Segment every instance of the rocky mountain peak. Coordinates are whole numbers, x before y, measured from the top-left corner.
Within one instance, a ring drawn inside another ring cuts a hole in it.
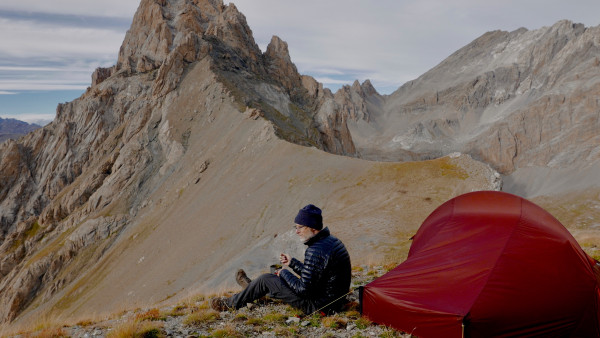
[[[363,92],[365,95],[366,96],[378,95],[379,94],[368,78],[367,80],[365,80],[361,86],[361,88]]]
[[[379,94],[373,86],[371,82],[367,79],[361,84],[357,79],[353,82],[352,86],[348,87],[349,86],[345,86],[341,89],[348,91],[346,90],[349,90],[359,95],[364,99],[370,96],[375,95],[379,95]]]
[[[244,15],[240,13],[233,3],[225,6],[222,0],[142,0],[135,15],[131,26],[126,35],[120,50],[117,65],[117,71],[122,69],[137,72],[146,72],[158,68],[166,61],[169,54],[176,50],[180,46],[185,46],[188,61],[195,61],[198,57],[197,53],[206,54],[209,50],[197,41],[212,37],[256,61],[261,53],[252,36],[252,32],[248,26]]]

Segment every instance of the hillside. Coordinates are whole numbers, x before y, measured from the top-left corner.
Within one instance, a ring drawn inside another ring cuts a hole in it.
[[[0,330],[0,336],[8,335],[12,337],[49,336],[83,337],[88,336],[116,337],[147,336],[172,336],[257,337],[282,336],[287,337],[321,337],[325,336],[346,337],[368,336],[389,337],[411,337],[410,334],[400,332],[390,328],[370,322],[367,318],[361,317],[357,308],[358,304],[354,293],[348,296],[350,301],[345,310],[335,315],[323,316],[318,313],[302,317],[298,310],[279,301],[266,297],[254,305],[234,311],[216,312],[210,308],[207,295],[195,294],[173,304],[156,307],[141,308],[123,311],[104,316],[95,315],[84,319],[72,320],[62,320],[58,318],[35,318],[32,323],[26,323],[20,328],[4,331]],[[354,266],[352,274],[353,286],[364,285],[386,271],[383,266]],[[238,287],[227,292],[236,292]]]
[[[57,275],[56,281],[32,303],[31,309],[43,310],[52,306],[65,315],[83,314],[89,309],[99,312],[157,302],[187,294],[192,290],[214,290],[233,285],[231,276],[238,267],[244,267],[250,272],[260,270],[272,263],[278,252],[288,248],[297,254],[301,245],[292,237],[291,222],[298,207],[310,202],[324,207],[327,225],[346,242],[356,264],[395,258],[406,254],[409,239],[423,219],[435,206],[452,196],[476,189],[494,189],[494,173],[490,168],[465,156],[412,164],[380,163],[331,155],[315,149],[294,145],[276,138],[270,123],[236,110],[226,98],[223,108],[213,110],[214,121],[208,113],[193,116],[198,125],[209,124],[215,127],[189,136],[187,149],[173,164],[160,183],[142,199],[139,190],[126,186],[118,191],[122,194],[138,192],[139,205],[127,211],[125,198],[117,199],[99,211],[97,216],[69,226],[62,233],[49,238],[39,252],[25,258],[25,267],[53,267],[63,260],[66,264],[58,271],[43,271]],[[173,114],[174,119],[190,123],[186,115]],[[175,112],[188,111],[189,106],[179,105]],[[185,97],[206,97],[189,92]],[[85,266],[85,275],[76,274]],[[182,126],[173,122],[172,129]],[[58,250],[57,254],[43,253]],[[89,201],[97,201],[93,194]]]
[[[285,42],[274,36],[264,53],[258,48],[244,17],[233,4],[226,5],[220,0],[142,0],[121,48],[116,66],[95,70],[90,88],[78,99],[58,106],[54,122],[21,138],[0,144],[0,323],[15,325],[48,315],[73,320],[122,310],[174,302],[196,293],[211,294],[233,287],[232,273],[242,267],[252,275],[264,270],[284,250],[299,256],[303,248],[291,231],[293,216],[304,204],[313,203],[323,208],[326,225],[347,245],[354,265],[396,264],[406,256],[412,235],[431,211],[454,196],[475,190],[500,189],[502,178],[494,168],[509,174],[539,165],[561,164],[563,170],[597,159],[593,150],[596,135],[578,131],[580,126],[595,127],[584,97],[565,91],[581,118],[568,126],[555,144],[538,157],[523,155],[523,148],[506,146],[494,131],[523,115],[501,114],[476,137],[459,143],[452,141],[483,126],[475,115],[489,116],[494,99],[485,106],[470,105],[456,121],[430,112],[442,109],[442,103],[419,105],[436,88],[433,84],[449,84],[442,76],[444,69],[458,69],[456,62],[485,62],[487,35],[499,41],[525,33],[490,33],[414,82],[422,89],[411,92],[409,83],[390,96],[380,96],[368,81],[345,87],[333,94],[311,77],[299,74],[290,57]],[[590,190],[587,195],[573,192],[571,208],[558,210],[567,227],[578,230],[590,251],[596,248],[596,214],[588,212],[596,195]],[[513,100],[511,95],[504,100],[514,107],[523,102],[539,102],[562,87],[548,86],[546,95],[532,89]],[[385,138],[404,129],[420,132],[413,145],[391,146]],[[564,189],[556,189],[543,201],[550,210],[560,204]],[[473,85],[466,89],[480,93],[470,81],[488,68],[463,74],[456,79]],[[446,91],[445,105],[465,97],[465,91]],[[565,162],[544,160],[559,159],[579,144],[583,150]],[[582,28],[560,23],[555,26],[578,36]],[[528,123],[520,127],[544,131],[545,126]],[[589,136],[591,144],[567,135]],[[521,187],[514,176],[508,176],[512,187]],[[498,89],[490,84],[486,96]],[[520,112],[536,111],[520,105]]]

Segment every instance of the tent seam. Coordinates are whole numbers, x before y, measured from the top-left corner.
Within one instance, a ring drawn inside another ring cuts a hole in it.
[[[523,199],[520,199],[520,212],[519,217],[516,223],[506,241],[495,262],[482,287],[478,293],[476,297],[474,297],[474,303],[468,308],[472,309],[473,305],[477,300],[486,286],[492,274],[495,270],[499,261],[507,246],[515,232],[518,225],[521,221],[523,217]],[[469,316],[471,311],[469,311],[463,318],[463,324],[465,319],[465,318]]]

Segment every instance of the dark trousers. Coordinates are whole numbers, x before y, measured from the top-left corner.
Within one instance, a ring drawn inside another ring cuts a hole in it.
[[[280,299],[286,303],[305,312],[306,314],[313,312],[316,308],[310,301],[303,299],[292,291],[282,280],[281,278],[273,274],[268,273],[262,275],[255,279],[241,292],[234,295],[226,300],[228,306],[238,309],[244,307],[248,303],[250,303],[267,295],[273,298]]]

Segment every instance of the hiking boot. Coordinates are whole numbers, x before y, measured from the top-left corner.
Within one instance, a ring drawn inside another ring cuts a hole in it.
[[[244,270],[243,269],[239,269],[236,274],[236,282],[243,288],[245,288],[250,284],[251,280],[252,279],[248,278]]]
[[[210,300],[210,305],[212,309],[216,311],[221,312],[227,311],[230,307],[227,305],[226,301],[226,297],[215,297]]]

